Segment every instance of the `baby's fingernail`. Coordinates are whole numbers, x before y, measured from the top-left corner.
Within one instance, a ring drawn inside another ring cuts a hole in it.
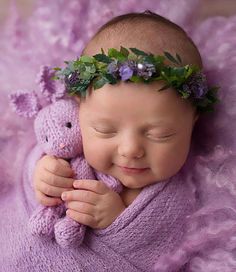
[[[66,200],[67,196],[67,194],[66,193],[62,193],[61,198],[63,199],[61,200]]]

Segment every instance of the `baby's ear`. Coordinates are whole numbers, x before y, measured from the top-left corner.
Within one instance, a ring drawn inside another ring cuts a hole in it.
[[[27,118],[35,117],[41,108],[41,104],[40,106],[39,100],[37,96],[34,92],[18,91],[14,93],[9,95],[10,103],[10,105],[14,112],[15,112],[20,116]]]

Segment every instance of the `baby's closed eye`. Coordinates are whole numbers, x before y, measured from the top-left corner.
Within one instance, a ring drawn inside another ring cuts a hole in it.
[[[149,130],[145,132],[145,136],[149,138],[154,139],[166,140],[171,138],[177,133],[171,132],[162,132],[158,130],[154,129],[150,129],[152,130]]]
[[[94,131],[101,134],[113,134],[117,133],[117,130],[111,127],[101,126],[95,126],[97,127],[93,127]]]

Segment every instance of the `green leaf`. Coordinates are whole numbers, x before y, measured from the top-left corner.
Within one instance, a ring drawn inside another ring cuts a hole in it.
[[[81,78],[79,79],[85,80],[89,80],[91,78],[91,74],[89,72],[85,71],[83,72],[81,72],[79,77]]]
[[[150,54],[145,53],[145,52],[140,50],[136,48],[129,48],[135,55],[140,56],[147,56]]]
[[[85,93],[86,95],[86,90],[87,90],[89,86],[89,82],[91,81],[83,81],[85,82],[80,82],[77,86],[70,89],[68,93],[71,95],[73,95],[78,94],[84,96]]]
[[[117,79],[115,78],[110,74],[104,74],[103,76],[107,79],[110,84],[116,84],[117,83]]]
[[[97,61],[109,64],[112,60],[107,56],[103,54],[97,54],[93,56]]]
[[[145,56],[142,60],[145,62],[147,62],[151,64],[155,65],[155,61],[156,63],[154,56],[152,55],[147,55],[149,56]]]
[[[178,92],[182,94],[182,98],[186,99],[189,98],[190,94],[182,91],[180,91]]]
[[[59,80],[61,78],[57,76],[53,76],[49,79],[52,80]]]
[[[159,64],[163,64],[163,63],[165,59],[165,57],[164,56],[156,55],[158,56],[154,56],[155,62]]]
[[[182,60],[180,56],[176,53],[176,59],[178,60],[179,64],[182,64]]]
[[[143,79],[141,77],[134,75],[129,79],[131,82],[140,83],[138,82],[143,82]]]
[[[100,88],[102,87],[107,83],[109,83],[108,79],[105,77],[100,77],[96,79],[93,81],[93,86],[95,90]]]
[[[80,61],[87,63],[94,63],[94,58],[89,56],[81,56],[80,59]]]
[[[123,61],[127,59],[127,57],[120,52],[114,48],[110,48],[108,51],[108,55],[110,58],[114,58],[120,61]]]
[[[121,46],[120,48],[120,52],[123,53],[121,54],[128,58],[129,54],[129,53],[128,49],[125,48]]]
[[[91,64],[93,65],[87,65],[86,67],[86,71],[90,73],[91,74],[92,74],[96,72],[96,68],[95,65]]]
[[[65,69],[61,71],[61,74],[66,76],[70,75],[73,71],[71,71],[68,67],[66,68]]]
[[[186,74],[185,75],[185,79],[187,79],[193,74],[193,70],[192,67],[191,67],[188,65],[186,65],[185,68]]]
[[[80,67],[85,65],[86,64],[80,61],[81,60],[77,60],[71,63],[69,63],[69,65],[73,65],[73,69],[78,70],[80,69]]]
[[[78,66],[77,61],[73,62],[70,62],[68,65],[68,69],[72,71],[72,72],[76,71]],[[81,65],[79,62],[79,67]]]
[[[172,62],[176,64],[180,64],[179,63],[170,53],[165,51],[164,53],[165,57],[171,61]]]
[[[62,69],[59,67],[54,67],[53,70],[57,71],[61,71]]]
[[[77,64],[79,63],[74,63],[74,70],[79,71],[81,73],[86,71],[86,69],[87,65],[85,63],[81,63]]]

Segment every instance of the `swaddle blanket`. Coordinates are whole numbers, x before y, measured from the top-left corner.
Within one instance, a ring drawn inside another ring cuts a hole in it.
[[[189,197],[189,189],[183,178],[182,169],[177,175],[167,180],[145,187],[129,207],[121,214],[116,219],[109,227],[99,230],[88,229],[83,244],[77,247],[65,250],[61,248],[52,240],[42,240],[31,236],[27,227],[27,223],[30,215],[34,207],[34,197],[30,186],[26,186],[23,181],[27,181],[27,174],[24,175],[24,179],[13,187],[10,193],[6,194],[0,201],[0,212],[1,216],[0,229],[0,248],[2,249],[0,257],[0,272],[25,271],[35,272],[46,271],[124,271],[151,271],[154,264],[160,255],[166,253],[170,252],[177,247],[184,233],[184,218],[190,213],[192,208]],[[31,172],[32,166],[32,160],[30,160],[31,166],[29,163],[26,173]],[[35,156],[39,156],[36,151]]]

